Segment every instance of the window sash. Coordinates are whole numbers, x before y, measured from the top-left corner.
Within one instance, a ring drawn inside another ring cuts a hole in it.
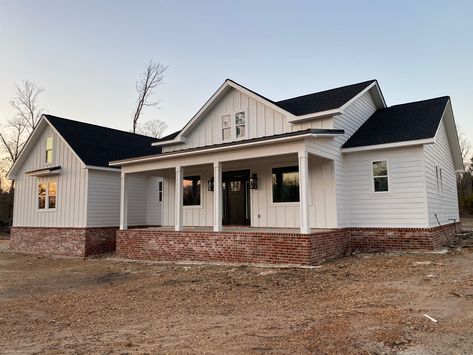
[[[46,140],[46,152],[45,159],[46,163],[52,163],[53,161],[53,137],[48,137]]]
[[[373,187],[374,192],[388,192],[389,190],[388,164],[386,160],[381,160],[379,161],[374,161],[372,164]]]
[[[274,203],[300,202],[299,188],[299,170],[298,166],[293,166],[289,167],[273,168],[272,171],[272,180],[273,202]]]
[[[201,203],[201,183],[200,176],[199,175],[195,176],[187,176],[183,178],[183,206],[199,206]]]
[[[43,182],[38,183],[37,207],[40,210],[55,209],[57,204],[57,182],[51,182],[47,183]]]

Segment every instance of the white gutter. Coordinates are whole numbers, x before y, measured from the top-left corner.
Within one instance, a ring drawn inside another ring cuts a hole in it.
[[[151,156],[115,161],[109,163],[110,166],[120,166],[149,161],[171,159],[177,156],[189,156],[202,154],[212,152],[216,152],[250,147],[269,144],[291,141],[297,140],[310,137],[315,138],[326,137],[330,138],[345,134],[344,133],[334,134],[323,134],[305,133],[307,134],[296,135],[292,136],[260,141],[241,144],[232,145],[217,147],[211,147],[204,149],[198,149],[190,151],[178,151]]]
[[[90,165],[86,165],[85,168],[86,169],[97,170],[102,171],[115,172],[120,173],[120,170],[115,168],[103,167]]]

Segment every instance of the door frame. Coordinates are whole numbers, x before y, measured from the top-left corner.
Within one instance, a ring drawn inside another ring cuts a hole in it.
[[[250,174],[250,169],[244,169],[246,170],[241,170],[222,172],[222,192],[223,198],[222,209],[223,207],[222,216],[222,225],[229,225],[229,191],[227,183],[233,181],[242,181],[243,191],[244,195],[245,215],[245,221],[241,226],[251,225],[250,192],[249,186]]]

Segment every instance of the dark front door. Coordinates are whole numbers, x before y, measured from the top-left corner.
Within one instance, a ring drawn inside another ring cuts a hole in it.
[[[243,171],[239,171],[223,173],[223,225],[250,225],[249,182],[250,172],[247,170]]]

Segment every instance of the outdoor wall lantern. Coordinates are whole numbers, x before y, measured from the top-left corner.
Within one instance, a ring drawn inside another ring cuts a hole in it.
[[[257,174],[252,174],[250,178],[250,183],[249,181],[250,187],[250,189],[257,189]]]
[[[210,178],[212,179],[208,180],[208,191],[214,191],[214,178]]]

